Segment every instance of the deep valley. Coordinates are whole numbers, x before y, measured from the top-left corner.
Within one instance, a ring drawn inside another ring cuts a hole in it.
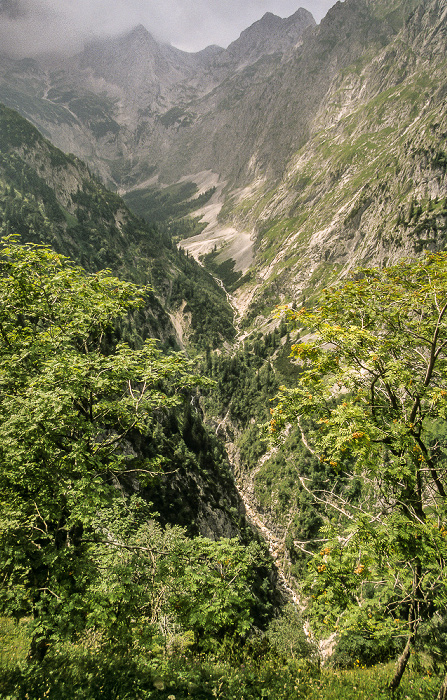
[[[379,698],[399,691],[409,698],[446,698],[447,610],[447,429],[447,0],[347,0],[334,4],[320,24],[302,7],[285,20],[268,12],[229,46],[188,53],[156,40],[142,24],[119,36],[91,40],[78,54],[0,55],[0,459],[2,463],[0,525],[0,635],[7,651],[0,658],[1,698],[164,698]]]

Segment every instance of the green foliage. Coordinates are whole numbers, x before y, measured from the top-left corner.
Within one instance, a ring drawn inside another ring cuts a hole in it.
[[[198,397],[194,396],[192,400],[179,410],[169,412],[158,420],[151,433],[139,447],[146,457],[154,459],[158,454],[162,454],[171,476],[160,476],[153,480],[149,489],[142,492],[153,504],[154,509],[159,513],[159,521],[164,524],[174,523],[185,527],[190,535],[197,535],[204,523],[210,519],[209,509],[225,517],[228,526],[234,534],[237,530],[246,542],[251,539],[249,530],[239,512],[232,474],[224,448],[213,432],[204,426],[200,412],[196,405]]]
[[[10,618],[0,618],[0,670],[9,667],[13,667],[22,663],[25,659],[31,642],[26,623],[19,623]]]
[[[318,656],[317,648],[306,635],[304,631],[304,620],[297,610],[295,604],[289,603],[281,610],[280,616],[272,621],[269,625],[266,635],[273,647],[285,658],[309,658]]]
[[[178,184],[172,185],[163,189],[152,187],[145,189],[135,189],[124,195],[124,199],[130,208],[138,215],[143,217],[151,223],[168,221],[174,219],[180,219],[199,209],[208,202],[216,191],[215,187],[211,188],[194,198],[198,188],[194,182],[185,182]]]
[[[239,664],[214,656],[194,655],[187,651],[182,654],[164,654],[161,650],[147,654],[140,646],[127,653],[116,654],[95,637],[85,636],[78,644],[63,645],[48,654],[41,665],[3,667],[0,676],[0,692],[5,699],[22,700],[29,698],[56,700],[128,700],[135,697],[144,700],[185,700],[192,697],[202,700],[261,700],[377,700],[391,697],[385,687],[389,666],[381,665],[366,670],[358,661],[354,670],[320,669],[305,659],[284,661],[271,652],[254,650],[239,657]],[[397,697],[413,700],[434,700],[440,681],[425,670],[410,670]]]
[[[436,673],[443,665],[447,656],[447,616],[436,612],[433,617],[422,624],[420,629],[416,647],[418,651],[428,655],[433,669]]]
[[[87,629],[102,631],[102,640],[110,641],[113,647],[129,648],[136,643],[150,649],[162,642],[171,650],[193,646],[199,649],[216,648],[226,636],[243,642],[253,623],[258,602],[256,582],[260,565],[268,563],[259,546],[252,542],[247,548],[234,540],[221,540],[216,542],[200,537],[189,539],[182,528],[167,526],[163,529],[156,521],[148,519],[147,507],[136,500],[136,509],[121,503],[115,509],[111,525],[110,510],[102,509],[97,515],[96,525],[99,530],[108,522],[109,539],[98,543],[90,553],[101,576],[90,576],[84,604]]]
[[[331,665],[337,668],[354,668],[360,664],[366,666],[372,666],[378,663],[394,659],[403,649],[406,640],[396,634],[395,630],[382,631],[377,635],[377,628],[371,622],[370,612],[363,614],[363,619],[357,618],[355,626],[345,632],[339,637],[334,651],[330,659]]]
[[[219,254],[219,251],[213,251],[204,257],[204,263],[206,267],[212,271],[214,275],[221,279],[226,289],[231,293],[239,286],[242,275],[242,273],[234,270],[235,264],[235,260],[229,259],[219,264],[216,260]]]
[[[256,497],[263,511],[269,513],[269,518],[283,528],[286,534],[285,543],[292,566],[291,571],[299,581],[302,578],[310,555],[319,549],[319,530],[328,518],[325,510],[312,496],[312,492],[324,489],[329,483],[334,493],[348,495],[348,488],[353,486],[351,482],[347,483],[342,474],[336,472],[329,463],[321,463],[311,454],[302,441],[300,429],[292,428],[281,446],[280,450],[276,451],[257,468],[254,483]],[[350,496],[355,500],[357,493],[353,492]]]
[[[111,538],[114,503],[135,510],[117,487],[125,474],[139,475],[140,482],[159,469],[157,461],[138,457],[131,447],[133,434],[145,435],[152,430],[156,413],[181,403],[183,391],[192,385],[188,362],[180,355],[163,356],[151,340],[135,351],[123,344],[115,346],[110,335],[114,318],[141,304],[145,290],[120,281],[106,272],[89,275],[44,247],[22,246],[9,242],[2,247],[0,286],[0,386],[1,396],[0,457],[2,464],[0,481],[1,501],[0,552],[3,576],[0,600],[2,612],[17,617],[33,613],[36,631],[43,639],[54,626],[68,632],[84,625],[86,614],[84,596],[96,575],[89,546]],[[98,523],[98,512],[104,512],[104,522]]]
[[[217,386],[209,397],[209,407],[211,411],[224,415],[228,410],[230,418],[235,421],[243,428],[248,428],[253,419],[261,420],[267,417],[268,413],[267,403],[274,394],[278,387],[276,375],[270,359],[271,355],[281,344],[281,331],[277,329],[271,333],[265,335],[259,334],[250,341],[246,341],[243,347],[231,356],[220,354],[209,355],[206,367],[206,374],[217,382]],[[252,441],[259,439],[259,429],[255,426],[248,434],[246,447],[248,451],[252,448]]]
[[[191,331],[190,340],[198,347],[205,348],[211,346],[212,348],[221,347],[222,339],[233,340],[236,334],[236,330],[233,323],[233,312],[227,301],[224,290],[191,258],[180,251],[178,255],[178,262],[179,272],[172,281],[168,302],[173,306],[179,305],[182,301],[186,301],[183,311],[184,315],[191,314]],[[207,283],[203,284],[204,275]]]
[[[18,147],[25,143],[30,147],[41,137],[37,129],[25,120],[17,118],[17,113],[2,104],[0,104],[0,142],[2,151],[5,144]]]
[[[178,243],[183,240],[202,233],[207,226],[200,216],[186,216],[179,219],[172,220],[161,222],[158,225],[159,229],[174,242]]]
[[[306,437],[319,461],[363,480],[362,496],[356,503],[328,488],[313,492],[315,499],[326,504],[328,513],[336,511],[344,516],[344,528],[327,526],[322,531],[327,545],[311,560],[307,585],[314,617],[324,626],[360,631],[363,639],[387,634],[415,636],[419,622],[430,618],[434,610],[445,611],[447,600],[444,571],[447,554],[445,523],[446,518],[445,443],[447,352],[447,255],[438,253],[413,263],[405,261],[387,270],[361,270],[355,278],[324,292],[317,307],[311,311],[303,308],[294,314],[294,319],[312,329],[312,341],[295,345],[293,355],[301,365],[301,375],[297,388],[282,389],[269,427],[273,438],[292,420],[303,428],[302,415],[313,421],[305,426]]]
[[[193,630],[200,640],[202,647],[212,646],[216,636],[226,636],[244,638],[252,626],[254,599],[252,587],[256,576],[256,566],[260,563],[259,558],[261,554],[259,547],[253,543],[247,547],[229,539],[216,542],[200,538],[187,542],[182,555],[181,572],[176,579],[176,589],[173,593],[171,605],[176,609],[178,618],[184,627]]]
[[[201,348],[208,342],[215,346],[234,337],[233,314],[224,292],[204,269],[175,248],[171,240],[188,226],[184,221],[155,228],[153,217],[149,224],[133,215],[119,196],[106,190],[81,162],[55,148],[21,117],[10,109],[0,109],[0,129],[3,136],[0,145],[0,235],[18,235],[23,242],[42,243],[71,258],[90,272],[106,268],[139,285],[150,284],[155,292],[146,297],[148,303],[130,312],[131,319],[120,323],[121,336],[134,345],[140,345],[147,336],[163,338],[167,346],[175,347],[174,330],[166,309],[176,311],[186,299],[188,303],[184,323],[191,328],[191,338],[183,338]],[[194,204],[181,200],[186,212],[204,202],[213,192],[209,192],[196,199]],[[192,183],[186,183],[178,196],[188,198],[197,187]],[[67,182],[76,183],[67,193]]]
[[[112,649],[130,649],[136,644],[151,649],[161,641],[174,647],[214,648],[227,637],[243,641],[254,623],[263,625],[270,612],[269,564],[264,550],[247,534],[246,541],[190,539],[183,528],[157,522],[147,501],[160,492],[165,521],[179,519],[182,501],[170,501],[167,481],[177,481],[184,501],[186,488],[193,502],[194,490],[180,471],[190,469],[200,502],[205,488],[213,490],[218,480],[233,490],[228,466],[190,404],[191,387],[207,383],[192,375],[191,363],[181,354],[163,355],[149,339],[137,350],[116,341],[113,333],[115,317],[143,304],[146,290],[118,280],[107,271],[89,274],[47,248],[5,241],[0,262],[0,463],[0,558],[2,574],[0,593],[0,612],[17,620],[28,617],[32,659],[41,660],[49,649],[86,634],[96,635]],[[188,503],[189,513],[199,509],[199,504]],[[229,506],[218,502],[221,513]],[[179,513],[167,512],[174,505]]]

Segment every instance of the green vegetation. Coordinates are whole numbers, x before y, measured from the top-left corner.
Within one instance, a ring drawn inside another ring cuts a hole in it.
[[[189,319],[190,330],[184,339],[199,348],[209,344],[215,347],[223,341],[234,338],[233,313],[221,288],[203,268],[177,250],[172,242],[173,230],[167,226],[156,228],[133,215],[119,196],[105,189],[98,179],[91,176],[86,167],[74,158],[66,156],[43,139],[37,130],[13,111],[0,105],[0,235],[19,235],[22,241],[49,245],[57,252],[70,257],[90,272],[106,268],[137,284],[150,284],[155,292],[148,299],[148,304],[133,312],[129,323],[121,325],[126,338],[134,343],[141,342],[148,336],[163,338],[167,346],[175,346],[174,330],[166,310],[175,311],[186,301],[185,320]],[[57,182],[75,177],[69,196]]]
[[[173,383],[180,387],[189,385],[186,361],[178,355],[164,359],[149,340],[137,352],[122,344],[112,348],[106,341],[113,319],[139,304],[144,291],[100,272],[91,278],[47,249],[11,245],[3,247],[1,263],[1,420],[2,499],[1,533],[3,584],[7,586],[1,598],[3,612],[17,618],[33,614],[36,640],[48,645],[48,638],[60,627],[68,630],[93,613],[86,608],[89,586],[97,587],[92,569],[96,550],[111,540],[117,548],[123,542],[108,517],[115,517],[118,504],[132,514],[134,506],[126,503],[116,485],[126,472],[144,475],[158,469],[156,460],[138,459],[126,452],[125,446],[134,431],[143,435],[152,428],[154,412],[179,404],[178,389],[162,390],[162,383]]]
[[[269,514],[269,521],[278,525],[285,533],[285,544],[291,564],[289,572],[299,581],[305,576],[309,557],[320,549],[319,534],[320,528],[326,523],[326,515],[323,508],[313,498],[312,493],[325,489],[329,483],[333,491],[338,494],[355,498],[360,492],[358,483],[349,483],[328,463],[322,464],[308,451],[303,443],[299,428],[290,431],[279,451],[264,461],[257,471],[254,481],[256,497],[263,511]],[[305,482],[300,481],[300,477],[304,477]]]
[[[294,321],[311,329],[312,341],[297,343],[292,352],[302,369],[298,384],[292,389],[282,388],[269,427],[273,438],[290,422],[298,426],[315,457],[358,486],[351,494],[339,493],[331,483],[314,490],[305,486],[315,501],[324,505],[327,520],[320,532],[320,552],[311,558],[305,590],[310,597],[310,612],[316,629],[341,631],[340,652],[352,657],[353,650],[367,662],[394,656],[399,647],[402,652],[389,685],[391,691],[397,689],[421,629],[425,626],[438,639],[431,650],[436,663],[446,656],[444,624],[447,616],[446,561],[446,453],[447,303],[447,254],[440,252],[413,263],[405,262],[385,270],[363,269],[351,280],[324,292],[314,310],[303,308],[292,315]]]
[[[241,348],[232,355],[213,353],[208,352],[205,359],[204,372],[217,383],[211,391],[205,391],[206,401],[206,411],[213,415],[223,415],[228,412],[228,416],[235,424],[244,429],[249,427],[256,415],[260,420],[267,419],[268,413],[268,403],[278,389],[279,385],[271,360],[271,355],[281,348],[281,338],[285,328],[285,324],[266,335],[256,334],[246,340]],[[252,436],[257,442],[260,435],[256,434]]]
[[[386,682],[391,666],[379,665],[368,669],[358,663],[353,670],[320,669],[311,658],[297,659],[283,656],[277,649],[255,642],[246,650],[230,649],[220,658],[215,655],[196,654],[191,651],[191,640],[185,635],[173,634],[167,642],[162,642],[148,653],[141,647],[136,647],[129,653],[118,654],[109,649],[100,637],[88,634],[74,644],[61,644],[46,656],[40,665],[26,663],[23,649],[20,664],[3,661],[0,679],[0,692],[2,697],[17,700],[29,698],[56,700],[125,700],[130,697],[145,700],[185,700],[192,697],[198,700],[262,700],[384,700],[390,697],[386,689]],[[402,682],[400,696],[409,700],[433,700],[440,684],[430,670],[422,667],[418,658],[414,656],[414,662]],[[9,634],[19,634],[17,627]],[[0,628],[0,635],[5,628],[4,623]]]
[[[21,640],[17,652],[26,646],[29,662],[23,667],[9,651],[2,663],[11,672],[2,675],[3,686],[36,688],[48,672],[55,696],[65,697],[64,686],[83,664],[92,662],[81,650],[90,645],[113,658],[119,653],[129,658],[133,648],[150,657],[161,645],[206,652],[230,643],[243,646],[255,623],[264,628],[271,613],[271,587],[268,580],[269,564],[263,548],[248,535],[246,540],[191,538],[183,527],[161,524],[149,501],[158,480],[174,478],[168,450],[153,453],[154,448],[165,447],[175,428],[162,435],[164,424],[172,425],[181,406],[189,405],[192,387],[205,383],[192,374],[192,365],[180,354],[163,355],[149,339],[137,350],[115,340],[114,318],[142,304],[146,290],[121,281],[106,272],[88,273],[42,246],[22,246],[10,241],[3,245],[0,263],[0,386],[1,396],[0,557],[1,563],[0,614],[6,618],[0,631],[5,639]],[[189,408],[183,424],[183,444],[192,451],[194,440],[205,458],[202,470],[211,469],[199,425]],[[79,656],[69,668],[61,666],[70,642],[79,645]],[[87,674],[94,684],[101,679],[101,669]]]
[[[145,291],[100,272],[89,275],[46,248],[6,243],[1,264],[2,448],[0,555],[2,559],[1,626],[2,645],[0,691],[5,697],[85,698],[176,697],[300,698],[330,696],[351,683],[319,671],[315,649],[302,632],[302,621],[292,607],[267,625],[271,612],[268,577],[269,565],[262,548],[251,539],[214,541],[189,536],[184,529],[163,523],[172,513],[159,517],[147,500],[157,499],[157,481],[172,479],[171,439],[180,429],[187,449],[205,450],[204,428],[191,410],[187,388],[195,379],[183,357],[162,355],[149,340],[139,351],[118,343],[114,337],[114,316],[142,303]],[[252,338],[241,352],[240,365],[227,366],[223,389],[232,393],[239,379],[253,367],[271,395],[268,358],[274,348],[281,349],[281,328],[266,338]],[[234,403],[234,417],[245,423],[250,418],[241,400]],[[186,408],[181,425],[178,421],[178,408],[186,401]],[[210,466],[207,456],[199,465],[205,473]],[[171,428],[162,436],[166,422]]]
[[[235,260],[229,259],[221,263],[217,262],[216,258],[218,258],[220,251],[215,250],[204,256],[203,261],[205,266],[209,270],[222,281],[227,291],[231,293],[235,291],[243,282],[242,277],[242,273],[234,270],[235,264]]]
[[[447,217],[444,85],[412,52],[411,42],[404,48],[395,45],[375,82],[368,73],[378,53],[372,46],[341,77],[318,114],[311,137],[274,193],[267,181],[235,205],[228,200],[221,215],[258,223],[257,262],[270,271],[243,321],[246,332],[236,349],[233,314],[222,289],[174,243],[202,231],[204,224],[189,215],[208,202],[215,189],[199,194],[194,182],[129,191],[125,199],[136,215],[73,157],[66,158],[12,111],[0,108],[0,234],[5,237],[0,279],[0,415],[0,696],[6,699],[187,698],[334,698],[435,698],[447,659],[446,510],[447,256],[437,255],[383,270],[364,270],[317,298],[317,292],[356,258],[382,248],[383,269],[402,251],[444,250]],[[231,442],[241,470],[251,474],[249,499],[256,499],[262,519],[278,538],[277,559],[300,584],[305,613],[275,598],[275,572],[265,549],[246,523],[222,440]],[[62,89],[38,108],[52,119],[80,119],[100,140],[118,134],[112,100]],[[390,39],[417,2],[374,0],[364,13],[376,46]],[[259,331],[278,299],[293,299],[303,281],[309,287],[302,309],[269,333]],[[139,165],[115,161],[112,177],[129,187],[150,177],[156,170],[149,157]],[[205,261],[230,292],[249,281],[212,252]],[[190,125],[195,115],[175,107],[156,119],[172,133]],[[248,94],[243,84],[257,72],[250,66],[218,109],[227,109]],[[315,642],[333,634],[333,655],[322,669]],[[30,88],[20,100],[31,113],[38,101]],[[185,345],[195,365],[175,353],[177,340]],[[195,376],[200,348],[208,382]],[[258,424],[269,426],[272,443],[269,453]],[[329,33],[325,49],[338,46],[337,36]],[[7,89],[9,100],[18,99],[21,90]],[[296,326],[306,328],[304,340],[296,337]],[[69,255],[84,271],[56,254]],[[447,676],[438,698],[447,697]],[[284,131],[279,119],[270,135]],[[362,84],[362,105],[354,98]],[[312,256],[304,254],[312,238]]]
[[[192,182],[183,182],[162,189],[154,187],[133,190],[124,195],[124,199],[130,208],[138,215],[153,223],[179,219],[200,208],[207,203],[216,191],[215,186],[194,198],[198,190],[197,185]]]

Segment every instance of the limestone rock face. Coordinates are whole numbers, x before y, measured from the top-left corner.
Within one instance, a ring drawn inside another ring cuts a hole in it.
[[[286,20],[267,13],[226,49],[211,47],[192,55],[159,42],[142,26],[122,37],[94,42],[76,57],[15,61],[4,56],[0,61],[0,99],[22,112],[57,145],[82,157],[107,181],[123,192],[144,187],[189,181],[218,183],[212,202],[198,212],[208,226],[199,236],[186,239],[181,245],[195,255],[213,251],[217,240],[223,247],[213,262],[218,266],[232,258],[241,277],[239,286],[233,282],[234,303],[253,318],[285,300],[297,299],[360,264],[386,264],[401,257],[444,248],[447,218],[446,147],[447,119],[445,97],[447,90],[444,63],[447,27],[447,0],[347,0],[335,4],[318,27],[309,13],[301,9]]]
[[[242,32],[239,38],[230,44],[226,51],[221,53],[214,64],[238,69],[254,63],[265,55],[276,53],[284,53],[299,43],[306,29],[316,25],[314,18],[307,10],[301,8],[289,18],[283,19],[269,12],[251,26]]]
[[[307,28],[316,25],[312,15],[303,8],[285,20],[269,13],[247,30],[225,50],[214,45],[193,55],[159,42],[141,25],[123,36],[92,41],[75,57],[47,56],[31,61],[0,58],[0,100],[21,112],[59,147],[87,160],[108,182],[120,186],[130,179],[135,183],[144,180],[148,171],[160,173],[171,179],[178,179],[199,161],[199,170],[207,169],[200,164],[210,161],[206,148],[202,158],[198,158],[196,145],[202,134],[199,124],[208,111],[214,112],[212,92],[224,83],[228,85],[220,90],[231,103],[233,98],[231,76],[273,54],[279,59],[296,45]],[[214,123],[215,129],[225,128],[225,122],[218,118]],[[218,153],[212,160],[217,163]]]

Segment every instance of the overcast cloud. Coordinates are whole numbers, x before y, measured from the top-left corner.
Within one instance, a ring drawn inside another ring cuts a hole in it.
[[[238,37],[242,30],[269,12],[285,17],[290,16],[300,7],[308,9],[319,22],[336,0],[259,0],[0,0],[0,50],[27,56],[46,50],[79,50],[84,42],[96,36],[113,35],[123,32],[141,23],[156,37],[186,51],[197,51],[212,43],[225,46]]]

